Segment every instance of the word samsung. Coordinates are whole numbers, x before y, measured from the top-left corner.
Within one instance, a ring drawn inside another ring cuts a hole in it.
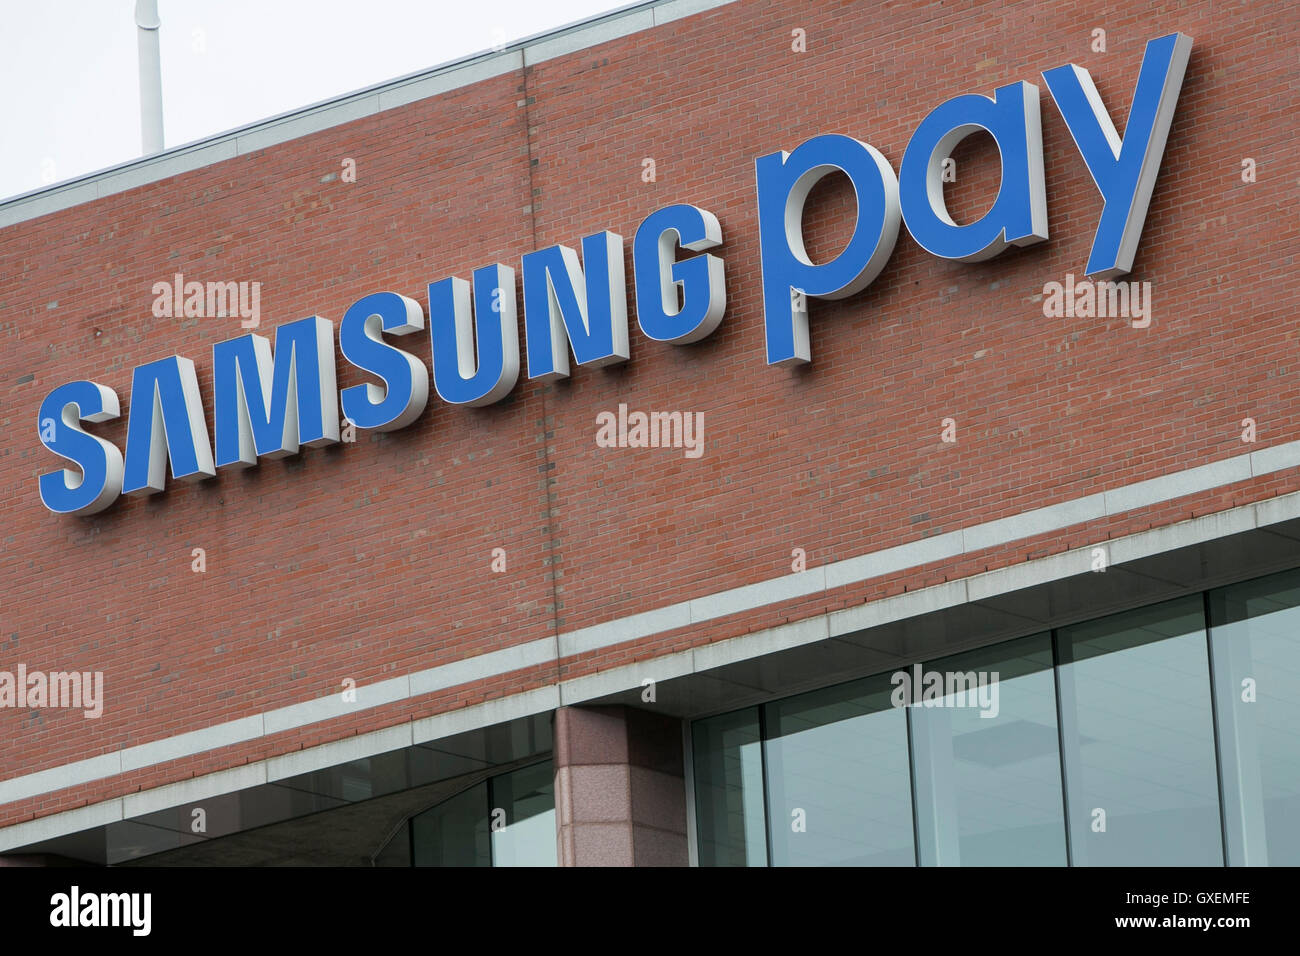
[[[877,149],[849,136],[830,133],[755,159],[757,219],[767,362],[779,366],[810,362],[808,300],[846,298],[871,284],[892,254],[901,222],[922,247],[942,258],[972,263],[1048,237],[1038,86],[1018,81],[987,95],[961,95],[938,106],[920,123],[905,150],[898,175]],[[378,381],[338,391],[334,323],[316,315],[280,325],[271,339],[251,332],[213,346],[212,441],[193,361],[177,354],[134,368],[125,451],[80,427],[117,418],[121,407],[115,389],[86,379],[56,387],[42,402],[38,416],[39,439],[48,450],[76,465],[39,476],[40,499],[54,513],[87,515],[101,511],[121,496],[163,491],[167,466],[176,480],[197,479],[340,440],[340,411],[357,429],[397,430],[415,421],[427,405],[431,368],[389,340],[426,329],[426,311],[414,300],[394,291],[369,293],[345,310],[336,341],[344,360]],[[1105,202],[1087,263],[1087,275],[1108,279],[1130,272],[1193,41],[1181,33],[1147,43],[1123,137],[1117,133],[1088,72],[1074,64],[1047,71],[1042,76]],[[523,326],[529,379],[547,381],[570,376],[570,354],[579,365],[604,366],[630,358],[623,237],[605,230],[581,239],[582,258],[570,245],[551,246],[522,255]],[[498,263],[474,270],[471,282],[452,276],[427,286],[432,385],[443,402],[482,407],[503,399],[518,382],[520,355],[514,269]],[[631,249],[638,326],[650,340],[684,346],[715,331],[726,309],[723,259],[706,251],[723,243],[717,216],[692,204],[676,204],[653,211],[637,228]],[[941,185],[945,163],[960,140],[981,129],[995,137],[1003,165],[1000,192],[982,219],[958,226],[946,212]],[[856,193],[856,221],[848,244],[833,260],[813,265],[805,250],[801,220],[806,199],[818,181],[836,170],[848,176]],[[184,295],[198,308],[199,296],[177,280],[170,308]]]

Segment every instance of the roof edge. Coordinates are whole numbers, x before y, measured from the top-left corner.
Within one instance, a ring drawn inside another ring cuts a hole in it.
[[[643,0],[612,11],[516,41],[502,49],[484,51],[197,140],[18,195],[0,199],[0,229],[185,173],[424,99],[729,4],[736,0]]]

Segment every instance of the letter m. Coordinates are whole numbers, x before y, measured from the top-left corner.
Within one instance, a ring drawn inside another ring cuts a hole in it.
[[[129,926],[133,909],[131,895],[126,893],[102,893],[101,898],[101,926]]]
[[[666,412],[652,411],[650,417],[651,447],[672,448],[682,448],[682,415],[681,411]]]
[[[51,672],[49,678],[51,700],[58,702],[58,706],[75,707],[81,707],[82,700],[81,683],[81,676],[79,672]]]
[[[333,323],[316,315],[281,326],[276,330],[274,360],[268,338],[252,333],[213,346],[215,427],[217,466],[236,465],[241,467],[254,465],[261,456],[277,458],[298,452],[300,444],[314,447],[339,441],[338,394],[336,384]]]
[[[1096,293],[1098,309],[1100,313],[1103,294],[1106,298],[1106,308],[1105,317],[1130,317],[1129,310],[1129,283],[1123,282],[1103,281],[1096,282]]]
[[[239,284],[233,281],[209,281],[206,288],[206,316],[211,317],[231,317],[239,314],[240,296]]]
[[[976,672],[963,672],[957,671],[947,674],[947,682],[946,695],[954,697],[954,704],[961,707],[972,699],[978,685]]]

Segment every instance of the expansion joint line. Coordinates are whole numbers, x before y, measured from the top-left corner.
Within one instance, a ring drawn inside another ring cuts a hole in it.
[[[557,668],[560,656],[559,649],[560,624],[558,586],[557,580],[558,540],[555,509],[553,505],[551,480],[554,466],[548,436],[547,391],[549,384],[541,383],[539,390],[541,405],[541,433],[543,448],[543,487],[546,521],[547,550],[549,557],[549,579],[552,598],[552,636],[555,642]],[[527,169],[528,201],[527,205],[532,249],[538,249],[535,174],[537,160],[535,156],[531,112],[532,97],[530,83],[532,68],[523,64],[521,70]]]

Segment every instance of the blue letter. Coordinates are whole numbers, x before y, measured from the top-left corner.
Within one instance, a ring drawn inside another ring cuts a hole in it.
[[[1180,32],[1149,41],[1146,48],[1123,139],[1118,135],[1087,70],[1072,64],[1045,72],[1044,79],[1103,198],[1104,205],[1087,266],[1087,274],[1107,279],[1130,272],[1159,168],[1193,41]]]
[[[814,137],[800,145],[793,153],[778,152],[755,159],[767,364],[784,365],[810,362],[806,297],[843,299],[865,288],[880,273],[893,251],[900,221],[898,183],[892,168],[876,148],[846,136],[834,134]],[[853,184],[857,202],[855,230],[844,250],[832,261],[814,266],[804,248],[802,224],[803,207],[810,190],[825,176],[836,170],[844,172]]]
[[[152,494],[163,490],[168,459],[174,479],[196,479],[214,476],[212,452],[193,362],[186,358],[174,356],[137,367],[134,371],[126,446],[123,492],[129,495],[141,493]]]
[[[936,257],[973,263],[991,258],[1011,244],[1025,246],[1048,238],[1038,87],[1020,81],[998,89],[993,99],[980,95],[961,95],[938,106],[921,122],[907,146],[900,170],[901,211],[908,229],[918,244]],[[959,227],[948,214],[943,196],[942,167],[958,143],[967,136],[982,129],[992,135],[1000,152],[1002,175],[998,196],[986,214],[977,221]]]
[[[334,355],[333,322],[313,316],[277,327],[274,360],[268,338],[252,333],[213,346],[217,467],[255,465],[259,456],[278,458],[297,453],[300,444],[314,447],[339,441],[338,396]]]
[[[442,399],[449,403],[483,407],[506,396],[518,381],[519,355],[514,270],[496,263],[473,272],[473,321],[470,313],[471,297],[469,284],[455,276],[428,286],[431,343],[435,388]]]
[[[629,357],[622,238],[608,230],[582,239],[583,262],[580,267],[576,253],[569,247],[558,245],[526,254],[522,257],[525,324],[529,377],[548,381],[569,376],[569,352],[564,339],[566,332],[578,364],[601,366],[626,361]]]
[[[37,479],[41,500],[48,509],[57,514],[88,515],[103,511],[120,495],[123,476],[122,453],[110,442],[87,433],[79,427],[79,421],[101,422],[116,418],[120,413],[118,397],[112,388],[87,381],[77,381],[60,386],[48,394],[39,409],[38,430],[45,448],[81,467],[81,473],[68,469],[43,474]]]
[[[361,298],[348,309],[340,323],[339,338],[340,348],[345,359],[358,368],[376,375],[383,383],[356,386],[343,390],[340,396],[344,416],[358,427],[386,431],[398,430],[414,421],[426,407],[428,395],[428,370],[418,358],[385,343],[382,332],[404,335],[423,329],[424,317],[419,304],[410,298],[391,292],[379,292]]]
[[[701,340],[715,330],[725,312],[725,289],[723,261],[710,253],[675,262],[677,246],[696,252],[719,246],[722,240],[719,222],[712,213],[688,204],[678,204],[659,209],[644,220],[634,238],[634,272],[638,322],[643,332],[652,340],[683,344]]]

